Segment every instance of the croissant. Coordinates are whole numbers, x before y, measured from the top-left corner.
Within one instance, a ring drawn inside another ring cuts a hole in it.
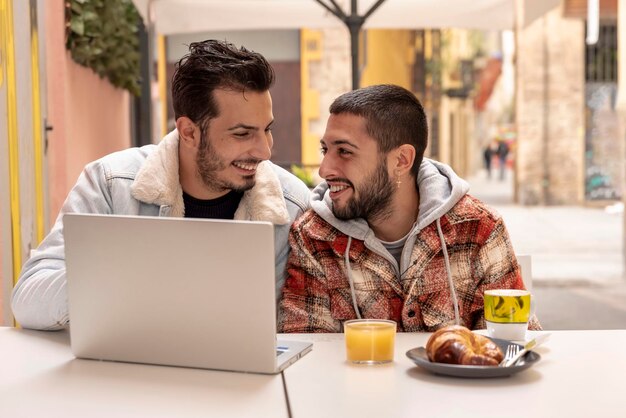
[[[486,337],[472,332],[467,327],[456,325],[452,325],[441,328],[432,334],[426,345],[426,350],[428,357],[431,362],[447,363],[465,365],[489,365],[496,366],[503,360],[503,354],[500,348],[492,341]]]

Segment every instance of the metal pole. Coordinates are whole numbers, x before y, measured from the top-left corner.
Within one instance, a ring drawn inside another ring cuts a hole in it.
[[[356,0],[351,0],[351,14],[346,18],[345,22],[348,27],[350,34],[351,57],[352,77],[352,90],[355,90],[359,88],[360,80],[359,55],[359,37],[362,26],[365,20],[364,17],[358,15],[357,5],[358,1]]]
[[[357,21],[353,20],[354,16],[351,15],[348,19],[347,23],[350,34],[351,56],[352,82],[352,90],[358,89],[360,84],[359,52],[359,37],[361,29],[362,24]],[[358,16],[355,17],[359,18]]]
[[[138,29],[140,56],[141,90],[141,95],[138,97],[133,97],[133,112],[132,130],[133,146],[141,146],[153,143],[152,120],[152,109],[151,86],[153,76],[151,71],[152,63],[151,33],[150,29],[144,26],[143,21],[140,20]]]
[[[149,0],[147,8],[147,15],[146,24],[140,19],[138,29],[140,56],[141,92],[140,96],[134,98],[133,125],[133,146],[141,146],[154,143],[152,122],[153,120],[153,105],[151,92],[152,82],[154,75],[153,66],[155,31],[154,0]]]
[[[332,4],[327,4],[322,0],[314,0],[319,4],[342,21],[348,27],[350,35],[351,58],[352,80],[352,89],[355,90],[359,88],[360,80],[359,57],[359,36],[363,25],[367,18],[387,0],[379,0],[362,16],[358,15],[357,5],[359,0],[351,0],[351,12],[348,17],[335,0],[329,0]]]

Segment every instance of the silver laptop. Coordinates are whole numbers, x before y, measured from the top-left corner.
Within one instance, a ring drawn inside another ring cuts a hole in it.
[[[310,350],[312,344],[292,341],[276,341],[276,326],[274,234],[272,223],[216,220],[83,214],[65,214],[64,227],[69,307],[71,347],[75,357],[95,359],[259,373],[278,373]]]

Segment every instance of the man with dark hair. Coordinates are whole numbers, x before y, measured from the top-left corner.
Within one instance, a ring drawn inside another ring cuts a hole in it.
[[[224,42],[210,40],[191,44],[187,55],[178,62],[172,81],[172,94],[177,128],[167,135],[159,144],[130,149],[111,154],[87,165],[67,198],[52,230],[24,266],[12,296],[12,307],[15,318],[24,328],[43,329],[59,329],[68,323],[63,226],[63,215],[71,212],[154,216],[187,217],[269,221],[275,225],[276,292],[278,298],[284,282],[284,270],[289,250],[288,237],[290,224],[308,207],[309,190],[298,178],[268,161],[273,143],[271,128],[273,121],[272,102],[269,90],[274,80],[274,71],[262,55]]]
[[[485,328],[483,309],[483,291],[495,288],[524,288],[521,272],[502,218],[468,193],[468,184],[446,165],[423,157],[427,144],[427,120],[423,107],[411,92],[394,85],[377,85],[346,93],[332,103],[325,133],[321,141],[323,156],[319,175],[326,180],[313,190],[311,208],[293,224],[290,236],[291,252],[287,266],[288,276],[280,303],[279,330],[283,332],[341,332],[343,321],[356,318],[389,319],[397,322],[399,331],[432,331],[455,322],[473,329]],[[539,328],[539,323],[533,317],[530,328]]]

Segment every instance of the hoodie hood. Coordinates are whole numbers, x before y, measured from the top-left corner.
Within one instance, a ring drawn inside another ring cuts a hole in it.
[[[444,215],[466,195],[469,190],[469,184],[457,175],[452,168],[445,164],[425,158],[420,166],[417,182],[420,195],[419,212],[417,222],[418,229],[422,229]]]
[[[418,218],[416,226],[419,231],[447,213],[469,190],[469,184],[462,179],[447,165],[430,159],[424,158],[420,166],[417,181],[420,197]],[[348,220],[342,220],[335,218],[332,212],[332,202],[329,195],[327,182],[322,182],[312,191],[311,204],[313,210],[326,221],[343,233],[356,239],[366,241],[369,235],[373,233],[364,219],[360,218]]]

